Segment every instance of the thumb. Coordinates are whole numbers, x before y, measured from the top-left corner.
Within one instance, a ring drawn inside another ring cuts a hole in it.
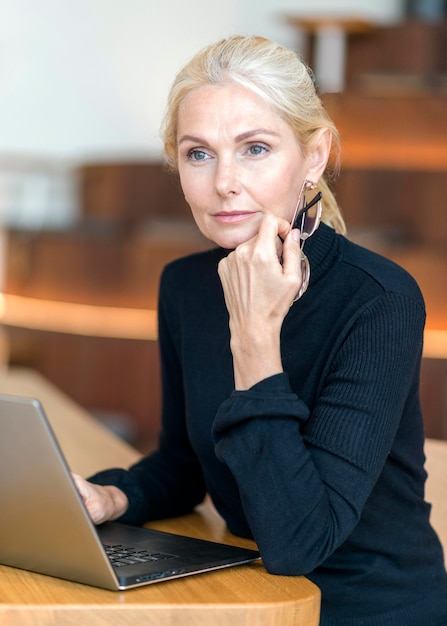
[[[76,487],[83,500],[85,501],[87,500],[89,495],[86,481],[79,475],[75,473],[72,472],[71,474]]]

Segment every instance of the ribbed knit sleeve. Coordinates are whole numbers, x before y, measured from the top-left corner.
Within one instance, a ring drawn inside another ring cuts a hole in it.
[[[318,403],[313,412],[313,417],[305,435],[308,442],[346,459],[372,476],[377,476],[390,449],[410,394],[411,385],[418,384],[425,314],[420,302],[398,294],[387,294],[364,307],[335,357]]]
[[[246,392],[235,392],[220,408],[214,424],[216,454],[231,470],[239,487],[245,513],[267,568],[277,574],[306,574],[320,565],[342,544],[354,529],[390,450],[412,384],[421,349],[424,312],[420,304],[409,298],[393,294],[386,294],[364,307],[353,322],[331,363],[321,393],[311,411],[303,407],[303,401],[292,392],[285,374],[265,380]]]

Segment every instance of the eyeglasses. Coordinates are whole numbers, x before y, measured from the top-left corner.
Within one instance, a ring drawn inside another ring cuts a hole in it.
[[[308,288],[310,277],[310,264],[308,259],[303,250],[304,243],[317,229],[320,223],[322,211],[322,193],[316,190],[316,185],[305,180],[302,188],[295,214],[292,221],[292,229],[296,228],[300,230],[301,247],[301,261],[302,281],[300,289],[297,295],[293,301],[294,302],[301,298]]]

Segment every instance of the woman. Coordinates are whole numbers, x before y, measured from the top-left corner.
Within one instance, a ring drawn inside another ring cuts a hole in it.
[[[320,103],[308,70],[291,51],[262,38],[235,36],[207,48],[190,61],[177,77],[171,90],[164,128],[165,149],[169,163],[179,172],[182,187],[200,231],[219,247],[175,262],[165,269],[160,286],[159,325],[163,391],[163,426],[158,450],[128,470],[114,469],[98,474],[89,481],[76,480],[95,523],[115,518],[133,524],[189,512],[209,493],[232,533],[256,539],[266,568],[273,574],[306,575],[322,589],[321,625],[434,625],[447,624],[447,586],[441,546],[429,523],[429,506],[424,502],[423,427],[418,395],[418,385],[425,314],[421,293],[412,278],[396,265],[346,240],[341,214],[325,180],[337,163],[337,132]]]

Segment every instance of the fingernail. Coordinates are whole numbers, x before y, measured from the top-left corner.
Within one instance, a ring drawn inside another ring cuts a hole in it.
[[[292,232],[292,237],[294,241],[300,241],[300,230],[298,229],[293,229]]]

